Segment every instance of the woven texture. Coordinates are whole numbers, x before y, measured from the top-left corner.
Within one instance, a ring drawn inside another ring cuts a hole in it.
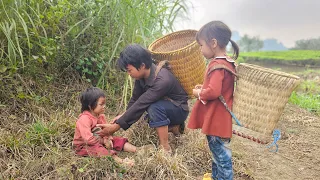
[[[150,44],[149,49],[151,52],[153,58],[157,63],[164,60],[168,60],[172,73],[176,76],[179,81],[186,92],[188,93],[189,97],[192,97],[192,89],[198,84],[202,84],[203,82],[205,70],[205,61],[201,53],[199,46],[195,40],[195,38],[197,31],[195,30],[184,30],[182,31],[178,31],[167,35],[154,41],[154,42]]]
[[[292,92],[300,82],[299,77],[282,72],[250,64],[242,63],[237,68],[238,78],[234,95],[233,111],[242,124],[245,128],[238,127],[236,130],[248,135],[253,135],[251,131],[255,131],[261,134],[260,138],[270,142],[270,139],[266,139],[266,137],[271,137],[272,132],[276,126]]]

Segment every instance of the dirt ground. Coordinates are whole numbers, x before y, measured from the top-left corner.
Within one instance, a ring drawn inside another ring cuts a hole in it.
[[[121,169],[116,171],[113,164],[107,159],[88,159],[76,157],[71,147],[74,129],[74,121],[77,117],[78,105],[62,111],[56,110],[52,111],[48,108],[26,103],[16,107],[11,106],[0,108],[0,179],[102,179],[139,179],[192,180],[196,179],[202,180],[203,173],[210,172],[211,156],[205,137],[199,130],[186,129],[186,133],[178,138],[172,137],[171,146],[175,152],[173,156],[164,155],[159,152],[153,151],[140,155],[135,155],[123,153],[119,154],[122,158],[129,157],[135,159],[137,165],[123,174]],[[233,156],[235,180],[263,180],[320,179],[320,117],[294,105],[288,103],[277,127],[282,131],[282,138],[278,141],[279,149],[277,153],[270,152],[265,145],[261,145],[249,140],[234,135],[231,144]],[[119,134],[129,138],[129,142],[137,146],[149,144],[157,144],[158,140],[154,129],[149,128],[146,122],[139,121],[128,130]],[[304,79],[319,80],[319,72],[314,72],[300,76]],[[59,101],[66,98],[58,96],[56,104],[74,104],[75,101]],[[27,115],[19,111],[29,105],[32,113]],[[73,90],[66,88],[73,98],[77,88]],[[15,114],[10,114],[12,107],[16,108],[19,113]],[[43,142],[46,137],[49,142]],[[24,137],[29,133],[29,138]],[[51,129],[55,131],[47,131]]]
[[[238,166],[243,175],[239,174],[235,176],[235,179],[258,179],[275,180],[298,179],[319,179],[320,177],[320,128],[320,118],[307,111],[296,106],[288,104],[279,122],[278,127],[281,130],[282,138],[278,141],[279,149],[277,153],[270,152],[266,147],[266,146],[255,143],[237,136],[233,137],[232,145],[233,155],[236,163],[241,162],[242,166]]]

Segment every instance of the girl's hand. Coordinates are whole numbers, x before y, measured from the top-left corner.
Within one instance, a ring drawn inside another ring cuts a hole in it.
[[[193,89],[193,95],[197,98],[199,98],[198,94],[199,95],[200,94],[201,90],[201,89]]]
[[[202,89],[202,86],[204,85],[199,84],[195,86],[195,89]]]
[[[104,144],[107,150],[108,149],[112,149],[113,148],[112,137],[113,136],[108,136],[110,137],[104,138]]]
[[[201,88],[203,87],[203,85],[199,85],[201,84],[197,85],[196,85],[194,90],[193,88],[193,94],[196,98],[200,100],[202,104],[206,105],[207,103],[207,101],[200,99],[199,94],[200,94],[202,90],[206,90]]]
[[[99,136],[97,133],[102,130],[101,129],[100,127],[94,127],[92,130],[93,135],[97,137],[98,136]]]

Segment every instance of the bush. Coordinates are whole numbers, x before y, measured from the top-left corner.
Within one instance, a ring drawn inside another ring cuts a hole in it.
[[[19,0],[15,1],[1,1],[0,6],[0,52],[0,81],[7,81],[1,85],[0,99],[7,99],[7,94],[12,87],[16,88],[15,82],[22,79],[16,79],[17,74],[23,77],[30,77],[36,85],[39,81],[46,80],[48,84],[58,80],[66,80],[75,75],[74,70],[80,75],[75,78],[81,78],[94,86],[98,86],[106,91],[109,96],[110,104],[118,104],[114,109],[124,106],[131,91],[130,81],[125,73],[120,73],[115,70],[115,62],[119,53],[127,44],[138,43],[146,46],[164,33],[172,31],[172,24],[176,17],[185,11],[183,0],[134,0],[130,1],[124,0],[120,1],[116,0],[31,0],[27,1]],[[33,100],[37,93],[33,89],[25,86],[19,94]],[[10,94],[9,97],[15,97],[17,94]]]

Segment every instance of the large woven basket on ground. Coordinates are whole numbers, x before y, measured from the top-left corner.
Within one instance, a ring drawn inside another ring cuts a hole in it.
[[[299,77],[282,72],[250,64],[242,63],[237,68],[238,78],[234,95],[233,111],[236,116],[244,127],[233,125],[233,129],[248,136],[258,138],[266,143],[270,141],[272,137],[272,133],[278,122],[286,104],[292,92],[300,82]]]
[[[149,49],[151,52],[153,58],[157,63],[164,60],[168,60],[172,72],[177,78],[186,92],[188,93],[189,97],[192,97],[192,90],[197,84],[201,84],[203,83],[205,68],[205,61],[201,53],[199,46],[196,41],[195,38],[197,31],[195,30],[185,30],[181,31],[178,31],[167,35],[154,41],[154,42],[150,44]]]

